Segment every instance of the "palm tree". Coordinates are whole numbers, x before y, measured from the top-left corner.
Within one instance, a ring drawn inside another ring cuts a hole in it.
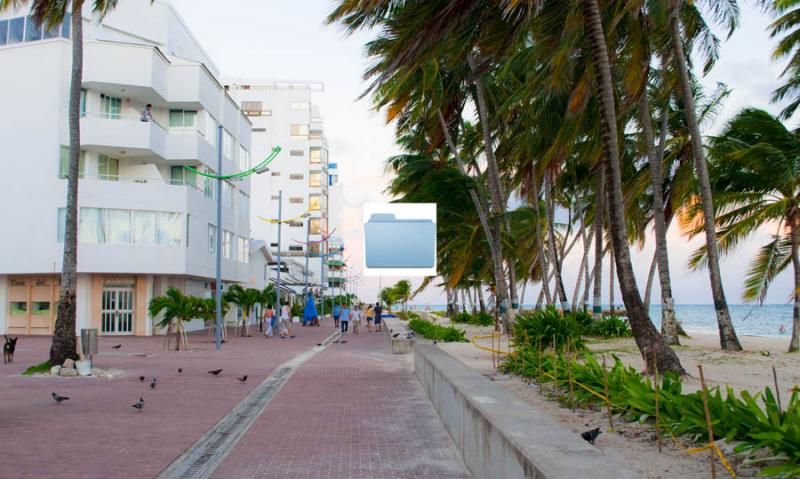
[[[720,136],[712,138],[710,152],[712,160],[711,176],[718,208],[715,220],[720,248],[723,253],[731,251],[745,238],[756,233],[764,225],[777,225],[776,232],[751,263],[746,278],[743,299],[748,302],[756,301],[763,303],[772,280],[792,264],[794,272],[792,336],[788,352],[800,350],[800,226],[800,131],[790,131],[776,118],[765,111],[754,108],[746,108],[730,121]],[[708,256],[706,248],[702,248],[693,255],[691,264],[696,267],[707,263]],[[702,220],[701,212],[695,210],[694,220]],[[700,233],[697,225],[693,233]]]
[[[381,290],[380,295],[380,300],[387,305],[387,311],[391,312],[392,305],[396,303],[397,300],[391,287],[386,287]]]
[[[788,64],[780,76],[786,77],[786,82],[774,91],[772,101],[777,102],[789,98],[791,102],[781,111],[781,117],[786,120],[792,116],[800,105],[800,37],[797,32],[800,25],[800,0],[761,0],[761,3],[766,4],[767,8],[779,16],[770,26],[772,38],[784,34],[773,52],[773,59],[780,59],[790,57]]]
[[[195,298],[196,302],[196,316],[202,319],[206,325],[210,325],[210,328],[216,328],[216,300],[212,297],[207,298]],[[223,318],[227,313],[229,309],[229,303],[223,301],[221,314]],[[227,339],[227,332],[223,325],[222,332],[222,340]],[[210,335],[213,329],[209,329],[209,333]]]
[[[244,288],[238,284],[234,284],[228,288],[224,295],[224,302],[236,304],[242,310],[242,321],[240,325],[240,336],[249,335],[249,326],[247,322],[248,315],[252,308],[263,299],[262,292],[253,288]]]
[[[164,311],[163,317],[157,325],[161,327],[167,327],[165,344],[168,348],[171,333],[174,325],[176,337],[176,351],[187,348],[188,344],[188,338],[183,327],[183,321],[189,321],[198,316],[198,298],[185,295],[178,289],[170,287],[164,295],[151,299],[148,308],[150,316],[154,318]]]
[[[407,314],[407,303],[410,298],[412,293],[412,289],[411,284],[408,280],[399,280],[392,288],[393,295],[396,301],[402,302],[403,306],[403,310],[404,314]]]

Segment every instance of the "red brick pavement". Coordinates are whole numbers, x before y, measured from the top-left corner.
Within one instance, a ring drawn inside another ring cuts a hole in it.
[[[414,376],[410,356],[389,355],[383,335],[378,333],[367,334],[363,327],[363,333],[357,336],[345,335],[346,344],[333,344],[300,367],[215,472],[215,478],[460,478],[469,477],[435,411]]]
[[[0,448],[0,478],[145,478],[155,476],[177,456],[200,437],[281,363],[321,341],[333,332],[333,327],[296,328],[297,339],[236,338],[231,336],[221,352],[214,351],[213,339],[203,334],[190,335],[190,352],[166,352],[162,350],[163,337],[108,337],[100,339],[100,353],[95,359],[95,367],[115,371],[120,375],[113,379],[41,377],[26,377],[19,375],[26,367],[46,359],[50,344],[48,337],[20,337],[14,364],[0,364],[0,430],[2,437]],[[53,391],[72,398],[63,404],[55,404],[50,395]],[[145,408],[141,413],[130,407],[140,396],[145,398]],[[158,378],[158,388],[150,391],[149,378],[154,375]],[[219,377],[209,376],[207,370],[225,368]],[[249,374],[247,384],[240,384],[234,377]],[[111,349],[115,343],[124,345],[118,352]],[[147,376],[148,380],[141,384],[139,375]],[[181,376],[176,371],[180,366],[184,370]]]

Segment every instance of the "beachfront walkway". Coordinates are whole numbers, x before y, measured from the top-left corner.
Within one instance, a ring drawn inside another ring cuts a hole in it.
[[[279,366],[293,359],[298,363],[292,374],[267,405],[236,444],[230,444],[212,470],[214,477],[316,477],[355,478],[468,477],[439,419],[413,375],[410,358],[390,355],[381,334],[344,335],[345,342],[316,347],[335,331],[329,324],[319,328],[296,328],[297,339],[231,338],[220,353],[213,350],[213,343],[203,335],[192,335],[189,352],[165,352],[160,348],[164,338],[103,338],[95,366],[116,372],[115,379],[40,377],[22,377],[18,373],[46,356],[50,338],[21,337],[14,364],[0,365],[0,429],[4,434],[3,453],[0,457],[0,476],[10,473],[17,478],[51,477],[155,477],[189,449],[245,398],[286,371]],[[56,405],[49,394],[53,391],[72,399]],[[145,409],[140,412],[130,407],[140,396],[145,398]],[[148,386],[151,375],[159,379],[155,391]],[[223,368],[221,376],[210,376],[208,370]],[[235,377],[248,374],[248,381],[242,385]],[[121,350],[111,350],[114,344],[123,344]]]

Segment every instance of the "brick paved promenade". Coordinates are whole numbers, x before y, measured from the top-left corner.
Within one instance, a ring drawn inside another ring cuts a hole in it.
[[[0,478],[152,478],[205,433],[280,364],[318,344],[335,330],[329,324],[320,328],[296,328],[297,339],[231,338],[220,353],[213,351],[213,342],[203,334],[190,336],[190,352],[163,352],[163,338],[101,338],[99,355],[94,366],[116,372],[115,379],[39,377],[20,377],[19,372],[46,357],[50,339],[42,337],[20,337],[14,364],[0,365],[0,430],[3,434]],[[333,344],[300,367],[215,473],[215,477],[375,477],[466,477],[448,437],[428,400],[415,380],[409,358],[388,355],[382,336],[373,335],[346,336],[347,344]],[[51,390],[72,398],[59,406],[50,397]],[[129,406],[141,396],[145,398],[145,408],[141,413]],[[219,378],[206,374],[206,370],[225,368]],[[151,391],[148,384],[150,376],[158,377],[158,387]],[[248,382],[242,386],[234,377],[249,374]],[[122,343],[123,347],[115,352],[110,346]],[[141,384],[140,374],[149,378]]]
[[[344,335],[345,344],[333,344],[301,367],[216,471],[215,478],[415,478],[468,478],[449,437],[431,404],[414,376],[410,355],[390,355],[382,334],[365,332],[357,336]]]

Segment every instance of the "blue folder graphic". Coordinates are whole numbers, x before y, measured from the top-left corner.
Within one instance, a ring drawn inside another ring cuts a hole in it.
[[[431,268],[435,266],[436,243],[436,230],[434,222],[429,219],[396,219],[394,214],[373,214],[365,225],[365,246],[366,266],[370,268]]]

